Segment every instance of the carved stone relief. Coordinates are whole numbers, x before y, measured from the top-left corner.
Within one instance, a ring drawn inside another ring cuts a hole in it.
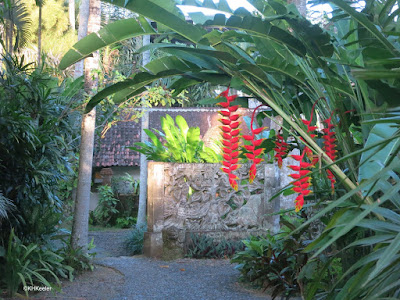
[[[238,191],[234,191],[231,187],[228,181],[228,177],[220,169],[220,165],[214,164],[169,164],[165,166],[164,205],[164,228],[176,228],[194,231],[225,230],[234,230],[238,229],[243,230],[262,227],[262,216],[264,213],[264,172],[260,171],[255,181],[251,184],[248,183],[248,166],[242,166],[239,170],[237,175],[240,178],[241,184]]]
[[[269,229],[276,231],[279,225],[279,217],[270,215],[280,210],[280,196],[270,202],[269,199],[282,188],[280,177],[281,170],[272,164],[261,164],[257,166],[258,171],[255,179],[250,185],[248,179],[249,165],[243,165],[235,173],[239,177],[239,191],[233,190],[228,181],[228,176],[221,169],[221,164],[189,164],[148,162],[149,171],[148,190],[148,249],[148,253],[170,252],[174,247],[182,249],[188,232],[202,232],[218,234],[228,237],[233,235],[244,238],[252,234],[261,234]],[[150,235],[156,235],[162,232],[162,245],[152,246]],[[153,250],[160,246],[163,250]]]

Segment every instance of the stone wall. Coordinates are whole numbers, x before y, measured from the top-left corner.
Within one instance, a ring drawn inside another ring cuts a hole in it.
[[[258,166],[257,176],[252,184],[247,183],[249,165],[244,165],[237,171],[241,184],[237,192],[232,189],[228,181],[228,176],[220,170],[221,164],[193,164],[148,162],[148,193],[147,214],[148,228],[145,234],[144,249],[145,255],[152,257],[161,257],[165,259],[178,257],[183,255],[183,250],[187,241],[188,234],[192,232],[206,234],[219,237],[242,239],[252,235],[263,234],[268,230],[277,231],[279,224],[279,217],[271,214],[294,206],[293,202],[285,201],[283,206],[279,196],[271,201],[267,201],[287,183],[280,178],[285,175],[275,164],[262,164]]]

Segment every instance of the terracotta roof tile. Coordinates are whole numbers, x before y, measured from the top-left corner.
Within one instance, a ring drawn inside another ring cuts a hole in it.
[[[140,162],[140,158],[138,153],[124,147],[131,146],[136,142],[140,142],[140,122],[127,121],[125,122],[119,122],[111,127],[106,133],[104,138],[97,138],[95,145],[95,151],[93,163],[93,166],[98,167],[123,166],[139,166]]]

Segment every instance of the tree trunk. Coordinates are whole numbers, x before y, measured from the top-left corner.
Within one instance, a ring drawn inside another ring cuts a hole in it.
[[[79,10],[79,21],[78,36],[78,40],[79,40],[86,36],[88,32],[89,9],[90,0],[82,0],[81,3]],[[75,68],[74,77],[76,78],[82,76],[84,73],[84,64],[83,59],[75,64]]]
[[[10,55],[14,54],[13,53],[13,41],[14,23],[10,20],[9,20],[5,22],[9,23],[6,29],[7,35],[6,39],[7,41],[7,50]]]
[[[82,116],[80,153],[78,178],[77,193],[75,201],[74,215],[71,242],[72,249],[77,249],[82,248],[83,253],[87,253],[88,235],[88,226],[89,212],[90,194],[91,184],[92,168],[94,137],[96,113],[95,108],[89,113]]]
[[[75,31],[75,0],[69,0],[68,10],[69,16],[69,20],[70,26],[73,31]]]
[[[93,73],[93,71],[99,69],[99,51],[93,52],[94,55],[85,59],[85,89],[90,95],[92,90],[97,88],[98,82],[97,75]],[[101,26],[101,0],[90,0],[90,4],[88,26],[88,34],[99,31]]]
[[[139,203],[137,221],[137,228],[143,227],[146,223],[146,216],[147,194],[147,174],[148,176],[147,167],[147,160],[145,154],[140,154],[140,175],[139,198]],[[149,123],[149,114],[147,110],[143,104],[142,108],[144,111],[141,120],[141,142],[145,143],[147,140],[147,136],[144,131],[144,129],[148,129]],[[142,67],[150,61],[150,51],[144,51],[142,59]],[[142,46],[150,44],[150,37],[150,35],[143,36],[143,41]]]
[[[102,63],[103,68],[104,72],[105,75],[110,75],[111,70],[110,53],[110,47],[109,45],[103,48]],[[103,23],[105,27],[107,25],[109,24],[110,14],[106,12],[104,15],[104,19]],[[104,76],[104,80],[105,78],[106,76]],[[106,80],[103,81],[106,82]]]
[[[39,12],[38,29],[38,66],[40,66],[41,62],[41,36],[42,18],[42,7],[43,3],[41,0],[39,3]]]
[[[292,4],[291,3],[295,4],[297,8],[302,16],[306,17],[307,11],[306,2],[308,1],[304,0],[287,0],[288,4]]]
[[[82,121],[79,168],[77,192],[77,196],[75,202],[74,220],[73,224],[71,245],[75,249],[82,248],[83,252],[87,252],[88,236],[88,231],[89,209],[91,184],[93,155],[96,112],[95,108],[83,116]],[[99,55],[97,51],[93,56],[85,59],[85,91],[90,95],[92,90],[96,88],[98,83],[96,75],[91,74],[93,70],[98,68],[99,60]],[[90,11],[88,20],[86,27],[89,33],[100,30],[100,0],[90,0]]]

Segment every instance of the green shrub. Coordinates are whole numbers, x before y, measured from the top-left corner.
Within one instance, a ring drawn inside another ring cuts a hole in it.
[[[299,225],[300,221],[295,222],[296,226],[286,220],[282,220],[284,225],[280,231],[274,235],[268,233],[265,237],[256,237],[254,236],[247,240],[243,241],[246,246],[245,250],[236,254],[230,262],[238,264],[236,268],[241,272],[241,280],[252,282],[255,286],[263,288],[272,288],[271,295],[273,299],[281,294],[288,297],[299,294],[304,287],[303,281],[299,275],[302,269],[308,262],[308,254],[303,252],[308,241],[306,238],[307,231],[303,230],[292,235],[289,233]]]
[[[135,227],[129,234],[125,240],[125,247],[131,255],[141,254],[143,253],[143,249],[144,233],[147,229],[147,225],[144,225],[139,227]]]
[[[206,235],[190,233],[190,241],[187,246],[186,252],[186,256],[192,258],[221,258],[232,257],[236,252],[244,249],[244,244],[240,241],[229,241],[223,238],[222,240],[218,241],[211,237]]]
[[[137,205],[139,197],[139,180],[133,179],[135,178],[131,175],[127,173],[123,176],[112,177],[112,188],[115,196],[119,201],[117,204],[116,208],[119,212],[112,220],[114,224],[118,227],[123,228],[127,228],[132,226],[136,222],[133,222],[137,213]]]
[[[305,298],[310,299],[316,299],[313,297],[307,298],[307,295],[315,295],[315,291],[324,292],[329,291],[333,284],[342,274],[342,262],[330,253],[321,254],[310,261],[312,254],[304,251],[306,247],[312,240],[312,230],[307,226],[300,229],[300,227],[305,221],[307,215],[303,212],[302,216],[294,215],[291,217],[281,216],[281,230],[276,234],[267,234],[263,237],[258,237],[254,236],[242,242],[247,246],[245,250],[236,254],[230,262],[239,264],[235,267],[241,272],[241,280],[253,283],[257,287],[266,289],[271,288],[271,295],[273,299],[279,296],[284,296],[288,298],[300,294]],[[295,231],[298,227],[300,230]]]
[[[63,257],[56,253],[43,247],[41,247],[37,244],[31,243],[24,245],[20,239],[16,237],[12,229],[9,237],[7,249],[0,247],[0,274],[7,274],[0,278],[0,284],[6,288],[11,297],[23,286],[43,285],[48,287],[57,288],[60,283],[59,277],[72,279],[72,272],[75,270],[65,262]],[[28,290],[24,291],[28,296]],[[51,283],[55,281],[57,285]]]
[[[0,73],[0,167],[0,193],[13,203],[14,209],[8,216],[7,222],[0,222],[0,239],[7,243],[12,227],[14,234],[25,242],[42,243],[42,239],[54,233],[55,226],[59,224],[53,220],[58,217],[52,217],[61,213],[62,202],[58,196],[58,182],[68,179],[70,165],[68,159],[69,152],[74,146],[74,140],[79,133],[72,125],[76,113],[70,113],[71,105],[75,105],[73,97],[82,85],[82,79],[73,82],[66,80],[59,85],[58,79],[39,69],[34,69],[31,64],[25,64],[23,59],[4,57],[3,62],[4,69]],[[52,218],[51,222],[44,223],[48,218]]]
[[[67,238],[61,237],[60,240],[65,245],[57,250],[57,254],[64,258],[65,264],[73,268],[74,272],[79,272],[88,270],[92,271],[94,267],[92,262],[93,258],[97,253],[85,253],[84,249],[80,246],[78,249],[74,249],[71,245],[70,234],[65,237]],[[92,250],[95,246],[93,243],[93,238],[88,245],[88,250]],[[71,273],[69,278],[73,279],[73,274]]]
[[[158,135],[166,142],[162,143],[159,139],[159,137],[150,130],[144,129],[145,132],[151,140],[145,143],[138,142],[134,144],[137,147],[129,147],[130,149],[146,155],[147,159],[156,161],[167,162],[198,163],[199,162],[216,163],[220,162],[220,158],[213,149],[204,146],[204,142],[200,140],[200,131],[199,127],[189,127],[185,119],[179,115],[175,118],[177,126],[171,116],[167,115],[161,118],[161,125],[164,133],[157,131]]]
[[[8,212],[9,214],[11,210],[15,208],[14,204],[8,199],[5,197],[3,195],[0,190],[0,221],[3,219],[8,219]]]
[[[115,198],[112,188],[109,186],[105,185],[99,187],[99,203],[93,213],[94,218],[96,222],[104,226],[110,226],[111,224],[110,222],[112,218],[116,216],[120,212],[116,209],[117,203],[118,205],[119,200]]]
[[[121,228],[129,228],[136,224],[137,220],[137,218],[133,217],[121,217],[116,219],[116,227]]]
[[[118,176],[112,177],[112,181],[111,183],[114,194],[118,194],[120,193],[119,189],[123,188],[122,189],[127,191],[134,196],[138,196],[139,194],[139,187],[140,185],[139,180],[134,179],[134,177],[128,173],[124,173],[126,174],[123,176]]]

